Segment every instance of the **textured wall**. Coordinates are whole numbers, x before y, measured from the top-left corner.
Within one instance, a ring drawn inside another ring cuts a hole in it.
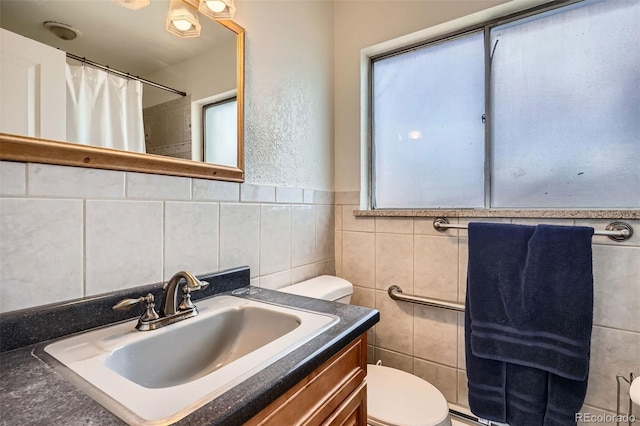
[[[246,94],[245,149],[246,181],[254,183],[293,186],[326,190],[333,190],[333,3],[324,1],[278,2],[273,1],[263,2],[253,1],[240,4],[235,20],[246,29]]]

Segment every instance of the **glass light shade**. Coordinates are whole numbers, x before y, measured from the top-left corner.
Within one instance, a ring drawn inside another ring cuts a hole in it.
[[[150,0],[111,0],[116,3],[117,3],[122,6],[133,10],[137,10],[147,6],[150,4]]]
[[[219,0],[206,0],[205,3],[208,8],[213,12],[215,13],[219,13],[223,11],[227,6],[223,1]]]
[[[213,20],[219,20],[232,19],[236,11],[235,0],[202,0],[199,4],[198,11],[205,16]]]
[[[185,31],[189,30],[192,26],[192,25],[189,21],[182,19],[172,20],[173,27],[174,26],[180,31]]]
[[[167,31],[183,38],[197,37],[200,35],[201,27],[196,9],[181,0],[170,0],[169,10],[167,15],[166,24]]]

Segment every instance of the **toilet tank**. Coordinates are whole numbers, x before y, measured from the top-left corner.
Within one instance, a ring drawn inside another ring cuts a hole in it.
[[[326,300],[334,301],[347,304],[350,303],[351,296],[353,292],[353,287],[350,282],[342,278],[327,275],[324,275],[279,289],[278,291],[293,294]]]

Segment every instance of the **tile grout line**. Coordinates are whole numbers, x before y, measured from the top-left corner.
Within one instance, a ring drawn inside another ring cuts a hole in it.
[[[82,264],[82,293],[83,297],[87,297],[87,201],[85,198],[82,202],[82,257],[83,255]]]
[[[24,195],[26,197],[30,197],[29,190],[29,171],[33,163],[25,163],[25,167],[24,182],[25,186]]]
[[[167,278],[165,273],[166,259],[166,213],[167,215],[166,209],[166,205],[167,201],[162,201],[162,212],[161,233],[162,237],[161,242],[162,245],[161,250],[162,255],[161,256],[161,271],[162,281],[165,282]]]

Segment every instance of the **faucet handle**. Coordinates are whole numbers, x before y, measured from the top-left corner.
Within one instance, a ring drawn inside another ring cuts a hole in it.
[[[140,322],[146,322],[158,319],[160,317],[155,310],[154,298],[153,294],[149,293],[145,296],[134,299],[127,298],[122,300],[112,307],[113,310],[119,310],[128,311],[132,307],[138,304],[145,303],[147,308],[140,318]]]
[[[182,301],[179,306],[178,309],[182,311],[195,308],[195,306],[191,300],[191,295],[190,295],[192,288],[191,288],[186,285],[182,288]]]
[[[134,306],[141,303],[145,302],[145,297],[140,296],[142,297],[140,297],[136,299],[129,298],[121,300],[117,304],[112,307],[113,310],[127,311],[129,310]]]

